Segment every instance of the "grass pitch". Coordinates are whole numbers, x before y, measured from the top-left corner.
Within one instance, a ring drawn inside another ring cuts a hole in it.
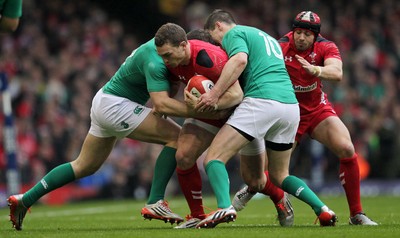
[[[291,201],[295,211],[295,226],[285,228],[280,226],[276,219],[276,211],[271,201],[266,197],[252,200],[244,210],[238,213],[237,221],[228,224],[224,223],[213,229],[194,229],[178,230],[168,223],[157,220],[147,221],[140,216],[140,211],[146,201],[129,200],[119,201],[88,201],[60,206],[50,206],[36,205],[32,207],[31,212],[26,215],[22,231],[15,231],[8,220],[8,207],[0,208],[0,238],[25,237],[33,238],[56,237],[74,238],[127,237],[146,237],[150,238],[167,237],[179,238],[204,237],[233,237],[244,238],[263,237],[278,238],[289,237],[304,238],[347,237],[352,238],[400,237],[400,198],[386,196],[362,198],[363,206],[369,217],[378,222],[379,226],[372,227],[352,226],[348,225],[348,209],[345,197],[320,197],[338,215],[339,221],[336,227],[320,227],[314,223],[316,217],[309,206],[291,196]],[[170,206],[173,211],[183,216],[189,211],[184,199],[180,197],[170,199]],[[214,197],[206,197],[204,201],[204,206],[216,208],[216,201]]]

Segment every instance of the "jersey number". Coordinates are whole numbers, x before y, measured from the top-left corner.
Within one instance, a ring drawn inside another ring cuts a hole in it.
[[[280,46],[278,42],[272,37],[261,32],[259,32],[259,34],[262,38],[263,37],[265,43],[267,55],[270,56],[271,56],[271,52],[279,59],[283,59],[283,54]]]

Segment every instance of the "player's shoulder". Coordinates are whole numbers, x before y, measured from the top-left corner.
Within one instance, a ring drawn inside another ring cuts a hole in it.
[[[291,38],[293,34],[292,35],[292,31],[289,32],[280,38],[278,40],[279,43],[282,44],[287,44],[289,43]]]
[[[316,40],[315,43],[316,45],[327,46],[336,46],[336,44],[332,41],[328,39],[327,39],[321,35],[318,35]]]
[[[203,49],[208,50],[213,50],[220,51],[222,50],[221,47],[220,47],[209,42],[204,41],[200,40],[192,39],[194,40],[189,40],[189,42],[194,51],[199,51]]]
[[[314,44],[314,51],[317,52],[318,52],[326,57],[330,58],[331,57],[336,58],[341,60],[340,52],[338,46],[332,41],[327,39],[320,35],[319,35],[316,40]]]
[[[216,60],[219,61],[223,60],[227,60],[228,56],[227,56],[225,51],[220,47],[207,42],[206,42],[199,40],[189,40],[191,46],[192,56],[195,60],[196,64],[205,67],[209,68],[213,66]]]

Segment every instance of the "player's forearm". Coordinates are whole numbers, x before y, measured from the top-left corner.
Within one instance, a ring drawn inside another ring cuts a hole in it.
[[[235,106],[239,104],[243,99],[243,92],[238,82],[234,82],[236,83],[230,87],[220,98],[217,104],[217,106],[218,110],[230,108]]]
[[[324,65],[325,66],[313,66],[313,69],[312,74],[317,77],[324,80],[337,81],[341,81],[342,79],[343,74],[342,65],[342,61],[335,58],[329,58],[325,60]]]
[[[326,66],[314,66],[314,70],[312,74],[317,77],[324,80],[337,81],[341,81],[342,79],[342,72],[341,68],[337,67],[333,65],[328,65]]]
[[[18,18],[14,18],[2,17],[0,19],[0,33],[9,33],[14,32],[17,28],[19,24],[19,20]]]
[[[160,114],[168,116],[181,117],[192,117],[194,113],[194,111],[185,104],[177,100],[172,98],[167,98],[169,99],[164,99],[164,100],[157,103],[154,103],[154,111],[155,111]]]
[[[166,100],[161,103],[155,104],[153,110],[158,114],[168,116],[188,118],[192,118],[213,119],[220,119],[225,118],[230,114],[229,110],[216,111],[208,112],[198,112],[191,108],[186,105],[186,104],[179,101],[171,98]]]
[[[247,55],[243,53],[239,53],[231,57],[225,65],[223,69],[219,79],[213,88],[218,94],[218,96],[221,96],[239,77],[246,67],[247,61],[245,57],[247,57]]]

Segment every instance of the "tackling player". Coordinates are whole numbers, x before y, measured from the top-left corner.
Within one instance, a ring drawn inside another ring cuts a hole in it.
[[[170,97],[170,82],[168,81],[169,73],[161,57],[157,53],[153,39],[139,47],[132,52],[111,79],[98,91],[93,100],[90,113],[91,125],[78,156],[74,161],[57,166],[43,177],[38,183],[24,194],[13,195],[8,198],[10,210],[10,219],[15,229],[21,230],[24,217],[29,208],[44,195],[75,180],[88,176],[96,172],[108,157],[117,140],[124,137],[145,142],[161,144],[165,146],[157,158],[154,173],[160,181],[151,188],[150,196],[154,201],[155,205],[153,207],[164,220],[172,223],[184,221],[181,217],[171,211],[164,199],[165,190],[168,182],[176,168],[176,161],[175,157],[177,140],[181,127],[171,119],[159,117],[158,115],[167,115],[183,117],[198,117],[219,119],[226,117],[226,113],[221,112],[205,113],[197,113],[184,103]],[[150,98],[153,104],[153,110],[145,105]]]

